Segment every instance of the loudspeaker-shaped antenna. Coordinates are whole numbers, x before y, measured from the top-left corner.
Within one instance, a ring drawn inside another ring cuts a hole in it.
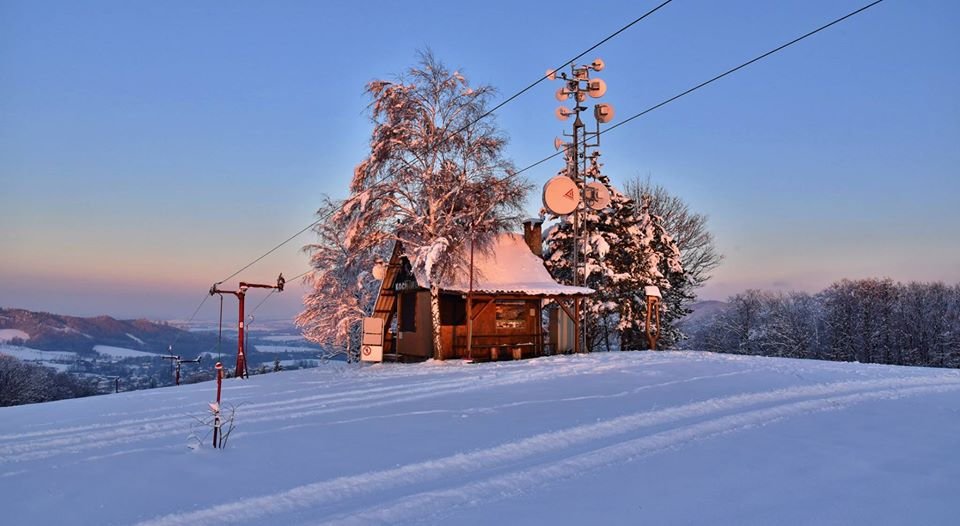
[[[613,118],[615,114],[614,109],[611,105],[605,103],[601,103],[594,106],[594,115],[597,120],[601,123],[606,123],[610,122]]]
[[[559,106],[555,111],[555,115],[558,119],[562,121],[566,121],[575,111],[563,106]]]
[[[602,96],[606,93],[607,89],[606,83],[601,79],[591,79],[588,83],[588,92],[590,96],[594,98],[598,98]]]

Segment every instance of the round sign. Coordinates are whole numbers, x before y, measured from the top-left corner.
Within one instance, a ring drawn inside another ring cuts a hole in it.
[[[364,356],[370,356],[372,352],[372,349],[369,347],[371,346],[365,346],[362,348],[362,352]]]
[[[554,215],[566,215],[572,213],[580,203],[580,193],[575,182],[568,177],[560,175],[549,180],[544,187],[543,192],[543,201],[544,207]]]

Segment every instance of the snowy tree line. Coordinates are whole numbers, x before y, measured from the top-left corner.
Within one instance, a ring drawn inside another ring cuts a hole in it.
[[[752,290],[731,297],[727,308],[706,323],[684,344],[685,348],[728,353],[888,364],[945,367],[960,367],[960,284],[951,286],[940,283],[896,283],[889,279],[840,280],[816,295],[799,292],[775,293]]]
[[[12,356],[0,355],[0,407],[67,399],[94,395],[98,393],[96,380],[86,380],[64,372],[57,372],[53,369],[24,362]]]

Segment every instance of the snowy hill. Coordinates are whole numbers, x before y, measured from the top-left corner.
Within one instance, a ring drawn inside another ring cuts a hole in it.
[[[960,371],[676,352],[642,352],[550,357],[536,360],[470,365],[456,362],[354,367],[339,365],[224,381],[224,405],[237,404],[238,426],[225,450],[186,447],[216,388],[207,383],[0,409],[0,500],[5,524],[341,524],[429,523],[438,524],[956,524],[956,483],[960,478]]]

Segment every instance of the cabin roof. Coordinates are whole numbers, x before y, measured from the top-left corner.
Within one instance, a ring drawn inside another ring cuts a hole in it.
[[[558,283],[552,278],[544,265],[543,260],[531,251],[521,234],[513,233],[500,233],[489,251],[485,252],[478,250],[474,252],[474,269],[473,292],[492,294],[516,294],[538,296],[588,295],[594,292],[591,288],[569,286]],[[440,287],[443,291],[467,293],[470,289],[469,266],[443,282]],[[430,284],[426,276],[417,274],[416,278],[420,287],[429,288]],[[469,251],[458,259],[469,262]]]

